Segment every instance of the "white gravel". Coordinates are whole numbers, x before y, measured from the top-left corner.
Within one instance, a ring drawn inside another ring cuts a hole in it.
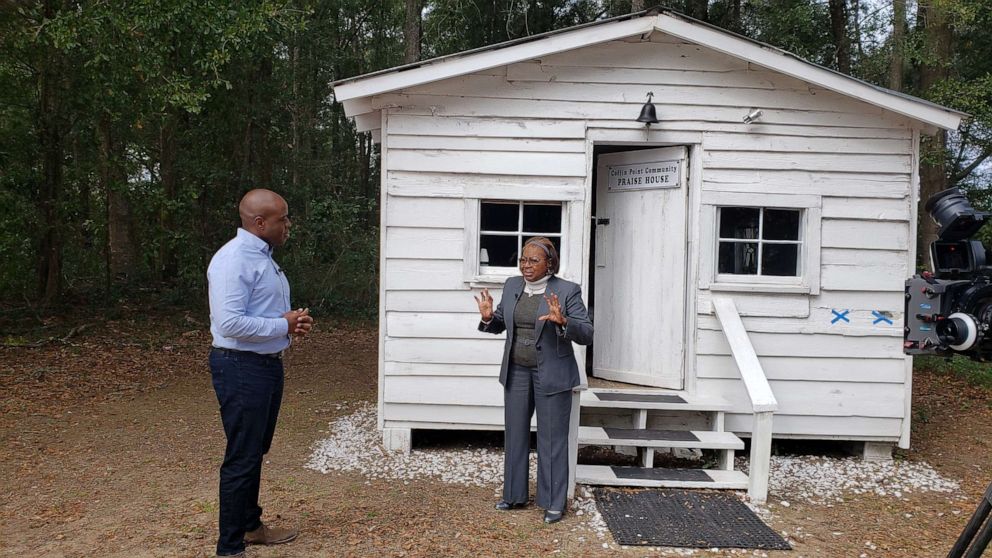
[[[842,500],[844,495],[872,494],[900,499],[913,492],[931,492],[953,494],[959,492],[959,483],[943,477],[927,463],[894,460],[877,462],[865,461],[857,457],[833,458],[814,456],[773,456],[771,460],[769,486],[771,498],[777,498],[783,507],[789,507],[788,498],[814,504],[822,504]],[[738,457],[737,468],[747,472],[747,460]]]
[[[433,449],[415,449],[409,455],[385,450],[381,444],[381,435],[377,428],[376,407],[364,402],[355,412],[331,422],[329,426],[331,436],[317,443],[305,467],[324,473],[334,470],[358,472],[370,479],[394,479],[399,480],[436,479],[446,483],[480,486],[488,486],[502,483],[503,451],[495,448]],[[531,477],[536,476],[536,455],[531,454]]]
[[[329,437],[316,443],[305,467],[324,473],[331,471],[355,471],[368,478],[369,483],[375,479],[403,480],[432,479],[459,485],[490,486],[498,498],[502,480],[503,454],[500,448],[480,447],[415,449],[409,455],[386,451],[381,445],[381,435],[377,428],[376,408],[373,404],[362,403],[351,413],[329,423]],[[838,458],[811,456],[772,456],[769,503],[763,506],[748,505],[766,522],[773,515],[768,507],[788,507],[797,502],[828,506],[847,497],[869,494],[900,499],[914,492],[931,492],[961,495],[956,481],[942,477],[926,463],[901,461],[871,462],[855,458]],[[608,535],[608,528],[596,505],[594,495],[588,487],[578,486],[571,512],[580,519],[571,530],[580,542],[587,542],[609,548],[619,548]],[[652,548],[639,547],[666,555],[690,556],[702,551],[698,549]],[[791,542],[806,537],[798,527],[795,533],[781,533]],[[737,468],[747,472],[747,458],[739,457],[736,462]],[[536,455],[531,454],[531,479],[536,476]],[[740,550],[741,555],[760,556],[764,553]]]

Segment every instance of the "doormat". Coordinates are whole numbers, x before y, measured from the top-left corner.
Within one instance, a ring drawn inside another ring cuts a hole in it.
[[[791,550],[791,546],[777,533],[766,525],[742,502],[732,494],[693,490],[665,489],[623,490],[607,488],[597,488],[595,494],[598,506],[616,542],[621,545],[638,546],[659,546],[689,548],[748,548],[770,550]]]

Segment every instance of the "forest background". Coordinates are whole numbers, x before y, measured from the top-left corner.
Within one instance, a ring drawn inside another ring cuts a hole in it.
[[[318,314],[345,318],[374,316],[377,303],[379,152],[368,133],[358,133],[333,96],[331,82],[369,72],[650,8],[637,0],[0,0],[0,320],[28,313],[39,317],[82,308],[102,308],[105,313],[129,305],[205,307],[205,270],[211,254],[235,233],[237,199],[251,187],[268,187],[286,196],[294,223],[292,240],[277,257],[292,278],[294,305],[308,305]],[[683,0],[663,4],[689,16],[787,50],[814,62],[877,84],[937,102],[973,115],[957,132],[927,138],[921,173],[923,197],[953,185],[965,187],[978,207],[992,210],[992,2],[988,0]],[[934,230],[927,224],[919,241],[925,246]]]

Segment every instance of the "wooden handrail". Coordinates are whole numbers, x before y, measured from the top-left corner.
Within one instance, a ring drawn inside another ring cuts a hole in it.
[[[773,413],[778,410],[778,404],[735,305],[731,298],[723,296],[714,296],[712,300],[713,305],[750,398],[753,415],[751,442],[748,497],[755,502],[762,503],[766,501],[769,484]]]
[[[778,410],[778,404],[748,336],[735,304],[731,298],[723,296],[713,296],[712,301],[717,317],[720,322],[750,398],[753,412],[773,412]]]

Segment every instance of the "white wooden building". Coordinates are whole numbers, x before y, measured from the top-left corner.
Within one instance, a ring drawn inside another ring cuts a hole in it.
[[[503,280],[515,273],[520,241],[539,233],[560,241],[563,277],[581,284],[594,315],[595,343],[586,357],[590,375],[644,387],[633,394],[674,395],[676,399],[623,397],[624,389],[584,391],[579,443],[619,444],[594,426],[633,422],[634,428],[680,426],[752,437],[752,474],[766,464],[770,437],[856,440],[909,447],[912,367],[902,350],[903,283],[914,269],[920,135],[957,127],[963,114],[851,78],[770,47],[668,11],[650,11],[340,81],[334,93],[361,131],[371,131],[382,152],[379,419],[387,447],[408,449],[411,429],[502,429],[502,391],[497,379],[503,339],[476,331],[478,316],[472,293],[489,286],[498,301]],[[648,126],[636,120],[650,91],[660,122]],[[711,449],[742,449],[741,441],[711,440]],[[650,465],[650,447],[680,445],[644,442],[646,464]],[[599,483],[592,472],[579,469],[580,480]],[[727,486],[742,487],[740,476],[725,478]]]

